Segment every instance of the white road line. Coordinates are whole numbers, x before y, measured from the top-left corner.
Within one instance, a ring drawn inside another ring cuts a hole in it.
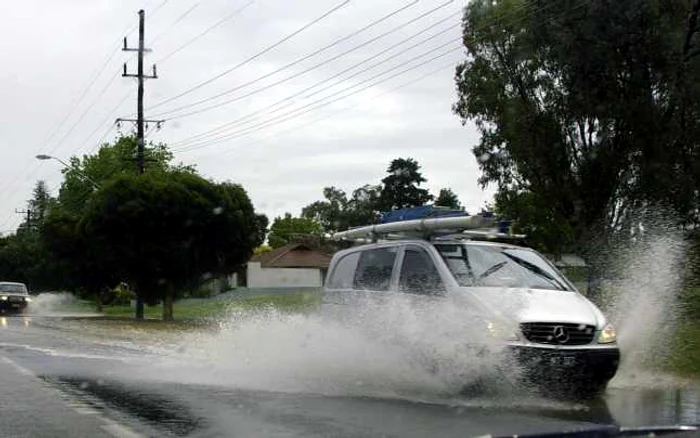
[[[27,376],[36,377],[34,373],[26,368],[20,365],[14,361],[4,356],[3,355],[2,359],[4,362],[10,365],[14,368],[20,373]]]
[[[126,427],[113,421],[106,418],[101,419],[107,424],[100,427],[103,428],[102,429],[117,438],[144,438],[143,436],[132,431]]]
[[[72,396],[65,394],[53,385],[48,384],[46,388],[58,392],[66,405],[71,408],[80,415],[93,415],[98,416],[105,425],[100,426],[103,430],[116,438],[144,438],[144,436],[137,433],[124,426],[105,417],[102,413],[83,404],[70,401]],[[38,378],[33,372],[5,356],[0,356],[1,360],[14,368],[21,374],[35,378]]]

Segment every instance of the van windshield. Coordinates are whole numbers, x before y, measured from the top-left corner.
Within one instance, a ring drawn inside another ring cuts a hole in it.
[[[27,292],[26,288],[23,284],[1,283],[0,284],[0,292],[9,293],[13,293],[24,294]]]
[[[456,280],[460,286],[476,286],[542,289],[572,291],[567,282],[558,271],[539,255],[535,252],[527,249],[494,246],[465,244],[440,244],[435,246],[445,261]]]

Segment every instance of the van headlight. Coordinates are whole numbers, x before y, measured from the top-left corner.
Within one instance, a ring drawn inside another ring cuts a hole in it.
[[[607,323],[604,327],[600,332],[598,336],[598,343],[605,344],[615,342],[617,338],[615,329],[611,324]]]
[[[520,339],[516,331],[512,330],[507,326],[503,324],[489,321],[486,325],[487,332],[491,337],[502,340],[512,341],[516,341],[520,340]]]
[[[25,297],[25,302],[31,303],[33,301],[31,297]]]
[[[0,296],[0,300],[3,301],[7,301],[8,299],[8,297],[6,296]]]

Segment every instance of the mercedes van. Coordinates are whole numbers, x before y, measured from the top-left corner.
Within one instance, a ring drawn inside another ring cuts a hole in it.
[[[510,244],[468,239],[413,239],[409,238],[365,244],[337,252],[332,258],[324,287],[323,307],[348,301],[343,297],[374,296],[378,294],[409,294],[436,297],[459,296],[481,317],[483,324],[473,325],[500,338],[529,381],[549,387],[562,385],[579,393],[594,395],[604,390],[609,380],[615,375],[620,359],[615,329],[598,308],[577,290],[573,284],[544,257],[534,250]]]

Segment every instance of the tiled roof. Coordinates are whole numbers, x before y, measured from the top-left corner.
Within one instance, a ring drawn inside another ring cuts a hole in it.
[[[309,247],[300,243],[295,243],[283,246],[272,251],[256,255],[250,260],[253,262],[260,262],[262,268],[328,268],[332,255]]]

